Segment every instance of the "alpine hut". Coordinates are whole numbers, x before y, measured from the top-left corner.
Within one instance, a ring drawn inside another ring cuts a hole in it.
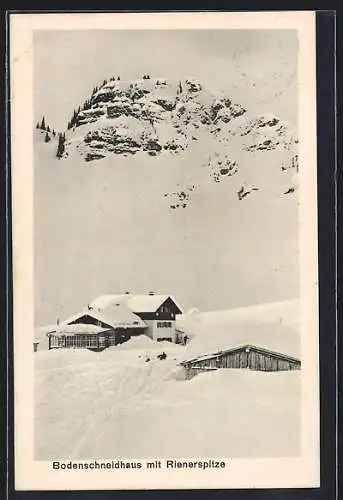
[[[90,305],[91,309],[106,312],[109,307],[115,307],[122,306],[126,308],[141,319],[144,323],[145,327],[144,333],[154,340],[160,341],[164,340],[172,342],[176,340],[175,324],[176,316],[182,314],[182,310],[172,296],[166,295],[151,293],[143,295],[128,294],[130,293],[118,295],[103,295],[94,300]]]
[[[55,332],[49,334],[49,349],[58,348],[85,348],[99,350],[125,342],[133,336],[144,334],[157,341],[164,340],[175,342],[175,316],[182,312],[171,296],[165,295],[156,295],[152,293],[145,295],[135,295],[127,293],[119,295],[102,295],[89,304],[83,311],[69,318],[58,325]]]

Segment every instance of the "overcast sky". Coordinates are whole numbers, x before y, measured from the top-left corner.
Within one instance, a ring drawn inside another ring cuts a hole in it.
[[[35,31],[34,36],[34,105],[36,122],[44,114],[49,124],[58,130],[64,130],[73,110],[89,96],[93,86],[115,75],[120,75],[122,80],[139,78],[145,73],[155,76],[178,80],[190,77],[197,79],[211,91],[224,90],[231,98],[257,112],[271,111],[277,115],[296,124],[297,110],[296,92],[297,56],[297,32],[293,30],[139,30],[60,31]]]

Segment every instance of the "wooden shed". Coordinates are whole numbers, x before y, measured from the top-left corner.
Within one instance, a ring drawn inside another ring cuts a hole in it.
[[[181,365],[185,368],[185,373],[187,380],[200,372],[215,370],[223,368],[247,369],[270,372],[274,371],[297,370],[301,368],[300,352],[300,336],[291,329],[274,325],[261,325],[246,324],[242,325],[232,325],[224,331],[197,337],[192,340]]]
[[[301,360],[278,353],[259,348],[255,346],[246,345],[200,358],[182,362],[182,364],[186,370],[186,378],[188,379],[201,372],[214,370],[224,368],[248,369],[262,371],[273,371],[296,370],[301,369]]]

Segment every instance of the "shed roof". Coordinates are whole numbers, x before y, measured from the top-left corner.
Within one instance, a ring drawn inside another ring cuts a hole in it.
[[[169,298],[177,305],[174,299],[170,295],[152,294],[141,295],[127,294],[119,294],[115,295],[102,295],[89,304],[90,306],[96,309],[103,310],[112,305],[120,304],[125,305],[134,313],[154,312]],[[180,310],[179,306],[177,306]]]
[[[188,361],[210,355],[214,355],[220,352],[229,350],[244,346],[252,346],[272,352],[288,356],[296,359],[300,359],[300,336],[296,330],[278,323],[272,324],[260,324],[245,322],[245,323],[229,325],[211,332],[207,335],[200,335],[191,340],[184,354],[183,361]]]

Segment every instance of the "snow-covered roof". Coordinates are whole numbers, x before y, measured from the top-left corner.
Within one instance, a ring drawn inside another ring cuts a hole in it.
[[[102,322],[114,328],[145,328],[146,324],[142,320],[123,304],[115,305],[109,304],[105,311],[90,305],[91,308],[86,308],[82,311],[72,316],[63,322],[64,325],[72,323],[77,320],[86,315],[90,316],[97,320]]]
[[[187,361],[217,353],[245,346],[253,346],[261,349],[295,358],[300,360],[300,336],[297,331],[280,323],[263,323],[259,324],[247,321],[243,323],[239,323],[218,327],[207,334],[196,336],[191,340],[184,354],[183,361]]]
[[[88,324],[61,324],[57,329],[54,335],[61,336],[67,335],[69,336],[78,334],[93,335],[97,335],[102,332],[108,329],[96,325]]]
[[[111,305],[117,305],[115,304],[126,305],[133,313],[154,312],[170,297],[173,302],[175,303],[174,299],[168,295],[162,295],[158,294],[148,295],[121,294],[117,295],[103,295],[99,297],[89,304],[92,308],[103,310],[106,309]]]

